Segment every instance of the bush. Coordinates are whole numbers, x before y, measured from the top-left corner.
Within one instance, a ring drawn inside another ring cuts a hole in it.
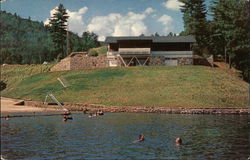
[[[8,85],[1,80],[0,83],[0,91],[4,90],[6,87]]]
[[[98,56],[98,52],[95,50],[93,49],[89,51],[88,55],[91,56]]]

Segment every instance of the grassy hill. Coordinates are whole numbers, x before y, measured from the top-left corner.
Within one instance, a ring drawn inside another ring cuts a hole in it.
[[[174,107],[246,107],[248,98],[248,84],[237,77],[237,75],[222,69],[216,68],[212,68],[201,66],[190,66],[168,67],[164,66],[152,67],[109,68],[92,70],[81,70],[57,72],[51,73],[46,71],[52,66],[34,65],[32,66],[6,66],[2,67],[2,80],[8,84],[7,88],[2,91],[2,96],[17,98],[37,100],[43,101],[47,92],[52,91],[57,98],[61,101],[67,102],[110,105],[121,106],[144,106],[149,107],[153,106]],[[64,89],[57,79],[58,77],[63,77],[71,86]]]

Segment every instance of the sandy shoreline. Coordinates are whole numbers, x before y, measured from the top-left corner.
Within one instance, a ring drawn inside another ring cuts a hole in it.
[[[18,113],[22,112],[26,113],[41,112],[50,112],[57,111],[57,110],[50,108],[41,108],[32,106],[22,105],[14,105],[17,103],[23,100],[18,99],[14,99],[10,98],[1,97],[1,115],[3,114],[14,113]]]

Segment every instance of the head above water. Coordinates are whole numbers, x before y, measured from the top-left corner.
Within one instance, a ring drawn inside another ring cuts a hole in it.
[[[142,134],[139,135],[139,140],[144,140],[144,135]]]
[[[178,137],[178,139],[177,137],[175,141],[177,145],[181,145],[182,143],[182,139]]]

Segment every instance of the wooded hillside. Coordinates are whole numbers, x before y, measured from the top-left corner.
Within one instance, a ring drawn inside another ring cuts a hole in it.
[[[33,21],[29,18],[28,19],[22,18],[16,14],[12,14],[4,11],[0,11],[0,35],[1,39],[0,60],[0,64],[6,63],[9,64],[40,64],[46,61],[54,61],[62,58],[60,54],[56,51],[54,43],[52,39],[49,26],[45,26],[43,22]],[[96,34],[87,32],[84,32],[81,37],[74,33],[69,32],[68,36],[69,40],[69,52],[78,51],[86,51],[91,48],[98,47],[99,45]]]

